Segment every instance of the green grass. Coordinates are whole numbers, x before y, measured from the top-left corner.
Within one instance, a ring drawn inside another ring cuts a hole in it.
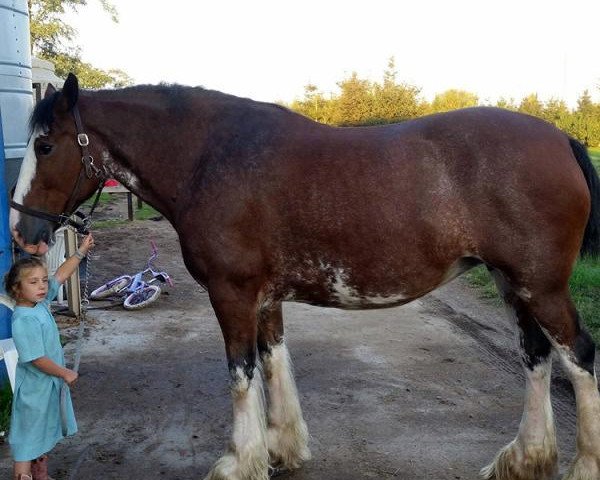
[[[12,401],[12,393],[10,384],[7,380],[4,385],[0,385],[0,444],[8,434],[8,430],[10,422],[11,409]],[[4,436],[2,436],[2,432],[4,432]]]
[[[137,208],[134,204],[134,219],[140,221],[152,219],[161,216],[159,212],[149,205],[143,202],[142,208]],[[113,219],[109,219],[94,221],[92,226],[92,230],[114,228],[126,224],[129,220],[127,219],[115,218]],[[116,201],[113,195],[103,193],[101,196],[100,202],[114,203]],[[103,198],[106,194],[107,198]]]
[[[596,147],[597,148],[588,148],[588,152],[593,163],[598,171],[600,171],[600,148]]]
[[[587,258],[578,260],[570,280],[570,288],[572,297],[583,321],[600,347],[600,258],[591,259]],[[472,270],[466,274],[468,282],[478,290],[481,297],[491,299],[499,303],[501,301],[497,293],[492,279],[485,267],[481,266]]]
[[[488,271],[485,266],[481,265],[467,272],[466,277],[469,283],[476,288],[480,297],[487,299],[493,299],[500,303],[501,301],[493,281]]]
[[[590,331],[600,346],[600,258],[578,260],[570,280],[571,294],[583,321]]]
[[[116,202],[115,196],[109,193],[101,193],[100,198],[98,202],[98,205],[107,204]],[[89,207],[87,208],[91,207],[95,200],[96,194],[94,194],[91,198],[85,201],[82,206]]]
[[[146,220],[154,218],[161,216],[159,212],[149,205],[144,202],[141,209],[134,209],[134,218],[137,220]]]
[[[126,219],[107,219],[103,220],[93,221],[91,229],[92,231],[102,229],[114,228],[127,223],[129,221]]]

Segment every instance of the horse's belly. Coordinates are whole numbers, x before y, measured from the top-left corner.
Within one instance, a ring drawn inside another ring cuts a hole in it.
[[[425,263],[418,268],[406,269],[411,273],[395,272],[392,268],[382,269],[373,268],[359,274],[352,274],[353,270],[348,268],[336,268],[322,264],[299,270],[286,276],[287,281],[276,283],[285,285],[284,289],[283,300],[302,302],[320,306],[348,309],[368,309],[392,307],[408,303],[426,294],[456,277],[481,262],[476,257],[463,257],[440,268],[436,268]]]
[[[330,290],[327,294],[314,294],[314,292],[296,291],[288,294],[284,300],[305,303],[318,306],[357,310],[362,309],[368,309],[387,308],[405,304],[419,297],[421,295],[406,295],[402,293],[376,294],[356,294],[344,288]]]
[[[405,291],[399,282],[371,282],[367,284],[356,283],[342,273],[329,271],[327,275],[314,278],[303,277],[302,281],[294,281],[294,287],[287,290],[284,300],[307,303],[319,306],[347,309],[370,309],[391,307],[407,303],[422,295],[411,291]]]

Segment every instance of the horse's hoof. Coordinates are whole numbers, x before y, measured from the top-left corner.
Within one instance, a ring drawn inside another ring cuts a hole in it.
[[[517,442],[513,441],[502,449],[491,464],[485,467],[481,470],[480,475],[484,480],[550,480],[554,478],[557,470],[557,452],[555,447],[546,449],[539,447],[524,447]]]
[[[269,466],[268,472],[269,478],[274,478],[288,473],[292,470],[283,466]]]
[[[268,470],[267,457],[261,458],[255,458],[249,462],[242,463],[234,454],[230,452],[221,457],[215,464],[204,480],[268,480]]]
[[[571,465],[567,474],[563,478],[563,480],[596,480],[600,478],[600,457],[589,455],[577,455]]]

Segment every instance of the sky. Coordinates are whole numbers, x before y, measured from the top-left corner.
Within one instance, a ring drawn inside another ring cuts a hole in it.
[[[257,100],[290,102],[303,97],[306,84],[315,84],[325,95],[338,93],[337,83],[356,72],[360,78],[380,81],[390,58],[394,56],[398,81],[420,87],[422,98],[431,101],[436,94],[452,88],[475,92],[482,103],[495,103],[499,97],[519,99],[536,92],[540,99],[561,98],[574,107],[577,99],[587,88],[595,101],[600,101],[600,0],[285,0],[170,0],[166,2],[150,2],[146,0],[110,0],[118,9],[120,21],[116,25],[101,9],[98,0],[89,0],[89,5],[69,17],[70,24],[78,30],[78,40],[83,60],[103,69],[118,68],[129,74],[137,84],[162,82],[196,85]]]

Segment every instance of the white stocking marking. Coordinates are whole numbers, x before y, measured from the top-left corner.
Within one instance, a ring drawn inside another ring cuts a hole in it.
[[[527,376],[526,383],[525,404],[524,411],[519,431],[519,435],[523,444],[544,445],[545,450],[556,448],[556,440],[552,409],[550,397],[550,384],[552,364],[551,357],[546,362],[536,365],[532,371],[525,367]]]
[[[269,355],[265,357],[264,362],[265,376],[267,380],[269,395],[269,411],[268,446],[273,462],[289,469],[298,468],[303,461],[310,459],[310,452],[308,448],[308,432],[306,424],[303,418],[293,374],[289,352],[284,342],[273,347]]]
[[[575,392],[577,408],[577,454],[569,472],[565,478],[567,480],[584,480],[600,478],[600,396],[596,376],[581,368],[574,362],[572,353],[564,348],[559,348],[560,357],[572,383]]]
[[[524,410],[517,437],[499,452],[493,462],[482,470],[481,474],[484,479],[505,480],[523,480],[527,479],[548,480],[554,478],[557,464],[557,456],[556,437],[550,398],[551,356],[546,361],[535,366],[533,371],[525,366],[526,380],[525,402]]]
[[[266,439],[266,425],[264,407],[264,395],[261,374],[258,368],[255,369],[253,379],[249,380],[241,368],[238,368],[232,390],[233,404],[233,430],[230,451],[218,460],[208,475],[206,480],[268,480],[268,453]]]

